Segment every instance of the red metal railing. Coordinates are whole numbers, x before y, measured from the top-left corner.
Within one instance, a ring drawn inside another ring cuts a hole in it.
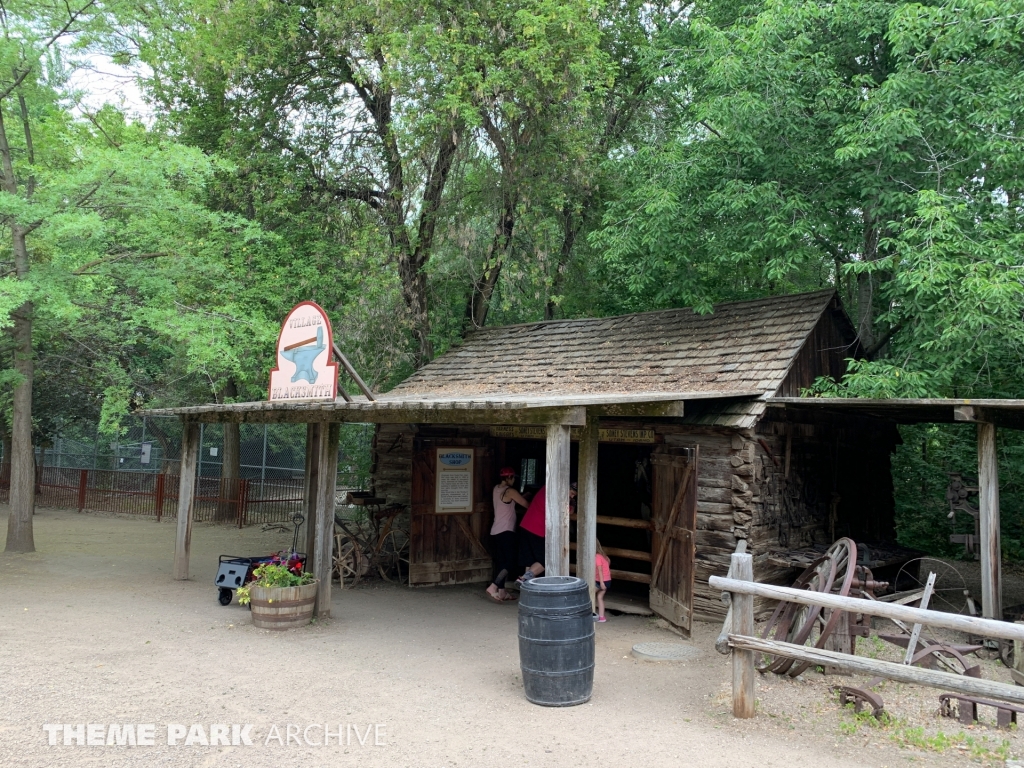
[[[86,509],[136,515],[154,516],[159,521],[163,516],[176,517],[180,477],[176,475],[139,472],[44,467],[36,474],[36,502],[38,506],[72,508],[82,511]],[[231,523],[239,525],[289,521],[293,515],[302,511],[303,479],[259,480],[197,477],[193,515],[195,520]],[[0,503],[9,501],[10,465],[1,465],[0,470]]]

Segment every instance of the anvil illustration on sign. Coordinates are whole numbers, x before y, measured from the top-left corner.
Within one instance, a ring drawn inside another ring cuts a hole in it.
[[[326,348],[323,339],[323,328],[318,326],[315,340],[312,338],[286,346],[281,351],[281,356],[296,365],[296,370],[291,379],[292,383],[302,380],[305,380],[311,384],[315,384],[318,374],[313,368],[313,362]]]

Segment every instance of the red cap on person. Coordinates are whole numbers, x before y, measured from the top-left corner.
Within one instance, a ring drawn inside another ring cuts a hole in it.
[[[499,471],[499,477],[503,478],[508,477],[515,477],[516,473],[514,469],[511,467],[506,466]]]

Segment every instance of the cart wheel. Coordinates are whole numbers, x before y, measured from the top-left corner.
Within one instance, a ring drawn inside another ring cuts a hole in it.
[[[223,587],[219,589],[218,601],[222,606],[226,606],[230,604],[232,600],[232,590]]]

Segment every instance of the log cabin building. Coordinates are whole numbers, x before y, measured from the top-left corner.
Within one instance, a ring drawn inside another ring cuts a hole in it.
[[[844,535],[866,544],[876,568],[901,558],[896,546],[890,456],[900,438],[893,420],[845,414],[801,419],[769,406],[768,398],[797,397],[820,376],[842,377],[846,359],[859,355],[855,331],[833,290],[803,294],[720,304],[709,315],[676,309],[596,319],[550,321],[481,329],[392,390],[386,397],[409,401],[443,399],[484,402],[500,398],[590,400],[589,421],[597,414],[596,538],[611,557],[613,583],[650,591],[651,608],[686,631],[692,619],[721,619],[726,608],[708,586],[709,575],[724,575],[739,539],[747,539],[759,581],[788,581],[814,553]],[[414,586],[485,582],[492,577],[487,538],[492,519],[491,494],[500,467],[512,465],[527,493],[545,484],[546,432],[545,425],[459,423],[455,414],[451,423],[380,423],[373,448],[375,494],[411,507],[410,583]],[[474,501],[471,512],[439,514],[435,479],[439,452],[473,449]],[[577,480],[582,426],[570,430],[569,476]],[[676,497],[689,470],[692,480],[681,501]],[[568,546],[575,561],[574,525]]]
[[[746,540],[758,581],[787,583],[834,540],[847,535],[858,542],[861,560],[881,576],[911,556],[896,546],[890,457],[899,440],[898,423],[974,422],[978,428],[984,616],[1000,616],[998,478],[995,469],[995,426],[1024,428],[1024,401],[819,399],[799,397],[820,376],[842,377],[846,360],[860,355],[855,331],[833,290],[716,305],[711,314],[675,309],[596,319],[562,320],[480,329],[386,394],[373,394],[330,340],[326,345],[364,393],[323,399],[214,404],[146,411],[149,416],[177,416],[184,422],[174,567],[175,578],[188,578],[200,422],[304,423],[308,426],[304,516],[311,522],[306,548],[319,583],[316,614],[329,617],[339,422],[375,423],[373,478],[375,495],[408,507],[410,516],[410,586],[487,582],[493,575],[489,547],[491,493],[501,466],[514,466],[526,491],[544,490],[547,503],[545,550],[548,575],[566,575],[579,564],[579,575],[592,582],[596,542],[611,556],[614,589],[646,596],[653,611],[687,633],[693,619],[721,619],[726,609],[707,583],[710,575],[724,575],[739,540]],[[569,515],[569,483],[579,480],[578,520]]]

